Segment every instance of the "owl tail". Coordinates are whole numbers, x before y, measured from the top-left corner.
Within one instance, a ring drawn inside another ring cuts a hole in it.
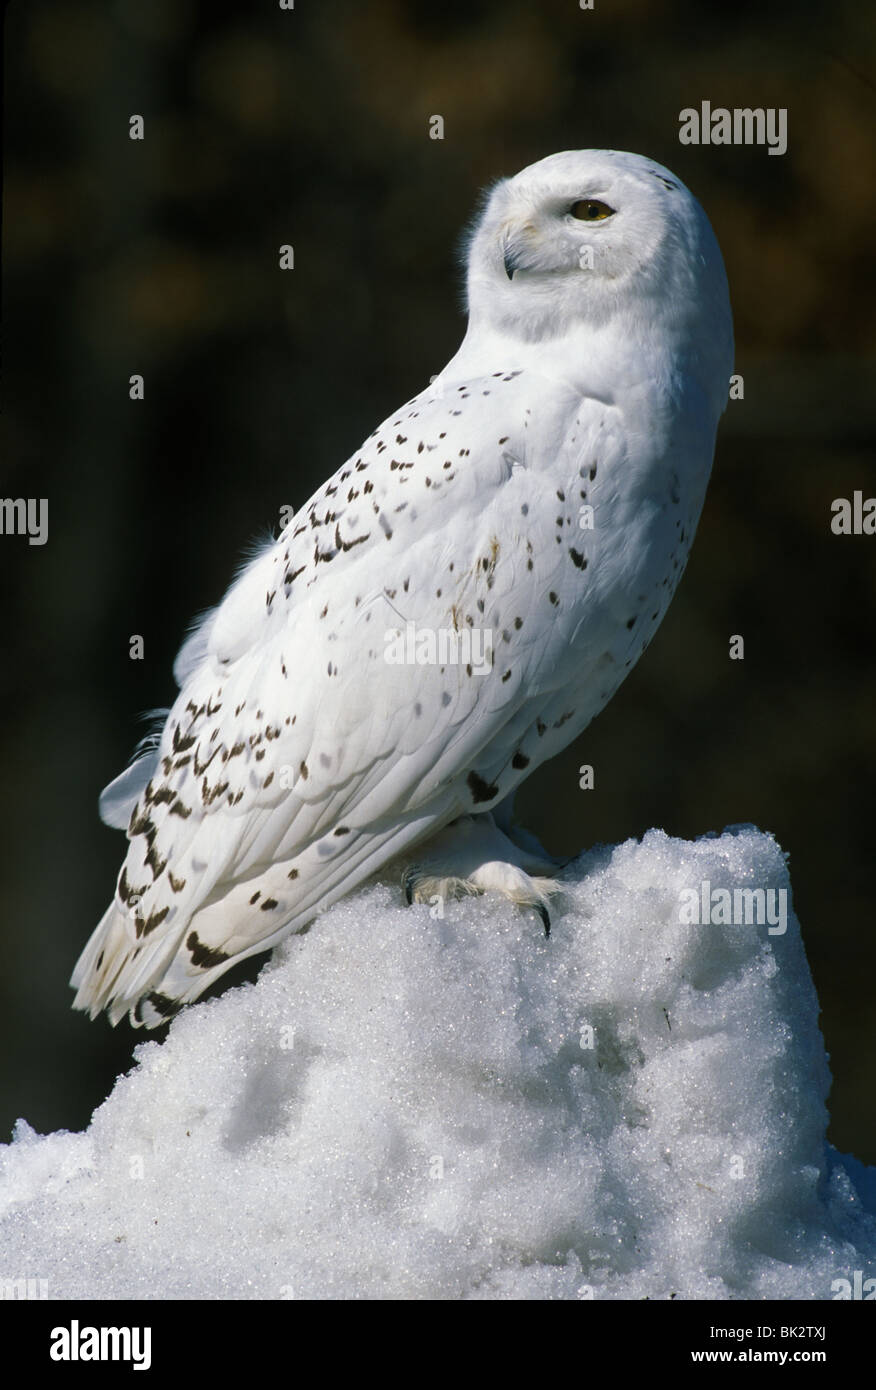
[[[304,930],[315,916],[384,865],[393,856],[442,823],[440,811],[377,832],[350,830],[342,841],[333,838],[329,855],[324,837],[299,850],[292,858],[262,868],[255,893],[250,879],[217,887],[193,912],[159,911],[152,930],[148,920],[137,937],[137,920],[118,899],[110,906],[89,940],[76,965],[70,983],[77,991],[73,1007],[88,1012],[92,1018],[105,1009],[113,1026],[128,1013],[132,1027],[158,1027],[195,1000],[237,962],[270,949],[293,932]]]
[[[152,992],[143,1000],[144,989],[141,984],[132,994],[129,984],[135,973],[141,980],[140,959],[143,948],[132,934],[130,917],[115,901],[107,910],[79,957],[70,980],[70,985],[77,989],[72,1008],[88,1012],[92,1020],[105,1008],[114,1027],[130,1010],[132,1024],[158,1027],[177,1011],[176,1003]],[[162,942],[162,949],[148,963],[149,975],[155,981],[160,979],[177,948],[175,936]]]

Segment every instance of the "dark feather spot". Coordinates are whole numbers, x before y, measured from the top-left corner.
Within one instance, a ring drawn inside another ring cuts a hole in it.
[[[217,949],[212,949],[201,942],[196,932],[192,931],[186,939],[186,946],[190,953],[193,966],[204,969],[220,965],[230,958],[229,954]]]
[[[146,936],[156,929],[164,920],[167,916],[170,908],[166,906],[159,911],[152,912],[142,925],[142,932],[138,930],[137,934]]]
[[[488,783],[473,770],[467,776],[467,784],[471,792],[474,803],[476,804],[494,799],[498,794],[499,789],[497,785]]]
[[[158,992],[153,991],[146,997],[147,1001],[160,1016],[164,1018],[170,1018],[179,1011],[180,1006],[177,1002]]]

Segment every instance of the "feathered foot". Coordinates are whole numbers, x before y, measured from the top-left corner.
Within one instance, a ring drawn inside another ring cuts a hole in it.
[[[533,908],[541,918],[546,936],[550,935],[549,899],[561,890],[561,884],[547,875],[554,866],[515,843],[497,826],[490,814],[475,816],[462,816],[427,842],[416,861],[406,866],[401,877],[407,902],[430,902],[436,897],[451,899],[493,891],[519,906]]]

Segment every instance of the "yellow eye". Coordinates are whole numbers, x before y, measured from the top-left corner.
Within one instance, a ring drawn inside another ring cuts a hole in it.
[[[604,220],[614,214],[615,210],[605,203],[597,200],[581,200],[573,204],[569,211],[572,216],[579,220],[591,222]]]

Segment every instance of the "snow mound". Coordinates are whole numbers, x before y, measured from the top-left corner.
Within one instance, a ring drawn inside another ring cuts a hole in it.
[[[876,1265],[875,1174],[824,1144],[830,1076],[817,1020],[818,1006],[790,896],[785,859],[773,838],[749,826],[688,843],[651,830],[642,841],[593,850],[568,867],[548,940],[537,917],[492,897],[406,908],[397,885],[379,881],[341,902],[274,954],[257,981],[183,1012],[164,1043],[146,1042],[85,1133],[39,1136],[20,1120],[13,1143],[0,1149],[0,1277],[48,1281],[49,1298],[708,1299],[831,1299],[837,1282]]]

